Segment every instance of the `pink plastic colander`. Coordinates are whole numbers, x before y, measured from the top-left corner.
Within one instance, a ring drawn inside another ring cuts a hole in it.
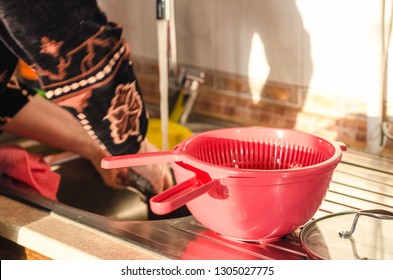
[[[158,214],[166,214],[185,204],[195,218],[208,228],[228,238],[257,241],[273,239],[285,235],[308,221],[315,213],[322,202],[328,188],[333,171],[341,159],[342,151],[346,149],[345,145],[329,141],[313,135],[295,130],[258,127],[243,127],[213,130],[194,135],[180,143],[172,151],[119,156],[103,159],[102,168],[116,168],[170,162],[175,174],[177,185],[153,197],[150,201],[152,211]]]

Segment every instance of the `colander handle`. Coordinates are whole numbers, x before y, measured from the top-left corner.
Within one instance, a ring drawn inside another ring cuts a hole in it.
[[[150,199],[150,206],[152,211],[156,214],[160,215],[164,215],[169,213],[173,211],[186,204],[192,200],[206,193],[214,188],[218,185],[219,180],[213,180],[208,182],[202,185],[199,180],[197,180],[195,176],[171,188],[155,196]]]
[[[151,198],[150,201],[151,210],[155,213],[159,215],[167,214],[186,204],[193,199],[202,195],[217,186],[218,181],[216,180],[210,181],[204,184],[200,183],[200,180],[196,179],[197,168],[194,172],[185,168],[183,172],[188,173],[188,179],[157,195]],[[123,155],[104,158],[101,162],[101,167],[107,169],[146,165],[173,162],[193,162],[186,153],[174,150],[165,151],[137,154]]]
[[[183,161],[187,162],[188,156],[184,153],[173,150],[168,151],[153,152],[137,154],[122,155],[103,158],[101,162],[101,167],[105,169],[120,168],[135,166],[164,163]]]

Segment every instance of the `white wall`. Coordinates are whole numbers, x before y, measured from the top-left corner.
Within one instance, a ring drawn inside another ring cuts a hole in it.
[[[175,0],[175,17],[176,21],[178,58],[179,62],[246,76],[259,80],[270,80],[305,86],[341,97],[367,101],[374,96],[377,98],[381,90],[380,77],[382,50],[381,0],[218,0]],[[124,25],[124,35],[132,47],[133,54],[150,58],[157,58],[157,48],[155,0],[98,0],[110,18]]]

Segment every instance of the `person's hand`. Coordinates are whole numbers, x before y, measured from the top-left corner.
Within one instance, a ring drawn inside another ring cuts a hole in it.
[[[111,156],[109,152],[102,150],[93,158],[90,158],[91,163],[94,165],[95,169],[96,169],[107,186],[111,187],[115,189],[123,189],[125,188],[124,183],[128,175],[127,168],[107,169],[102,168],[101,165],[101,160],[106,157],[110,157]]]
[[[150,191],[156,194],[161,192],[173,186],[173,181],[172,174],[169,167],[169,164],[153,164],[147,165],[135,166],[129,169],[148,181],[153,189]],[[127,168],[109,169],[105,169],[100,166],[102,158],[108,157],[112,156],[106,151],[101,151],[97,156],[90,160],[100,174],[106,185],[116,189],[124,189],[127,187],[133,187],[138,189],[138,187],[132,185],[135,179]],[[146,153],[159,151],[158,147],[152,144],[146,139],[141,143],[141,147],[138,153]]]
[[[153,188],[153,193],[159,193],[173,186],[174,185],[172,174],[169,167],[169,164],[165,163],[163,164],[156,164],[136,166],[132,167],[131,169],[138,174],[149,181]],[[146,153],[159,151],[158,147],[150,143],[146,137],[145,139],[141,144],[140,151],[139,149],[138,153]]]

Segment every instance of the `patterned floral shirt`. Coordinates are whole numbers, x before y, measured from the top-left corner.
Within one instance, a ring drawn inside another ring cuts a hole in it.
[[[40,88],[44,91],[46,98],[71,112],[80,122],[89,134],[100,143],[101,147],[107,150],[113,155],[135,153],[139,150],[140,142],[145,138],[147,127],[147,116],[140,88],[134,72],[129,49],[121,36],[122,28],[118,24],[108,21],[104,13],[99,9],[95,0],[37,1],[14,0],[10,1],[0,0],[0,121],[3,123],[10,120],[28,101],[30,93],[7,85],[19,59],[25,61],[38,75]]]

